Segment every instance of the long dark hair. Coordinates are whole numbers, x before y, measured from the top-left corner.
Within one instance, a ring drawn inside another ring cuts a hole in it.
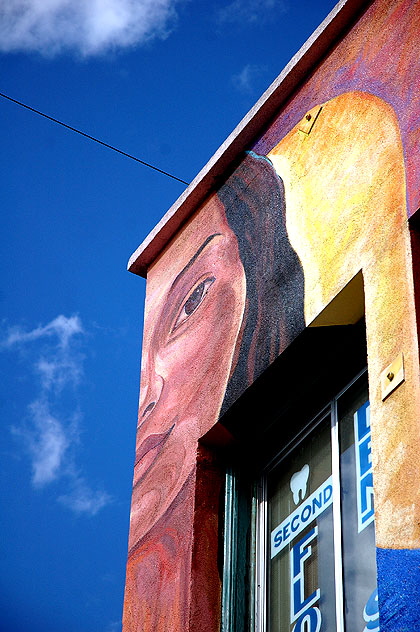
[[[246,279],[246,303],[241,332],[238,339],[234,363],[221,410],[222,415],[236,399],[268,366],[304,328],[304,277],[301,264],[289,241],[286,226],[286,211],[284,186],[269,160],[252,152],[247,152],[244,159],[218,192],[218,196],[224,207],[228,223],[237,236],[241,260],[244,267]]]

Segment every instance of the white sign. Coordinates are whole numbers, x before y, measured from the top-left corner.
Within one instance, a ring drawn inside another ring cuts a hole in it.
[[[326,509],[332,504],[333,497],[332,476],[331,476],[314,492],[293,512],[279,525],[271,532],[271,559],[273,558]]]

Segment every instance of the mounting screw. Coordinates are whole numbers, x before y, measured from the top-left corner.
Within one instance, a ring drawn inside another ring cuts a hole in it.
[[[382,371],[380,379],[381,383],[381,388],[382,402],[401,384],[405,381],[404,364],[404,359],[403,354],[401,351],[390,364]]]

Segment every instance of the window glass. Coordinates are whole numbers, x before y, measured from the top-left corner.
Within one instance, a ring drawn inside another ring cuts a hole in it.
[[[335,616],[332,491],[331,446],[331,422],[328,414],[322,421],[299,445],[294,451],[269,473],[267,487],[271,541],[270,552],[269,605],[268,611],[269,630],[284,632],[319,631],[322,622],[324,632],[335,630]]]
[[[344,594],[344,617],[346,630],[366,628],[370,632],[379,631],[379,617],[377,597],[373,494],[373,484],[371,454],[370,409],[368,401],[367,385],[359,380],[338,399],[337,405],[340,446],[341,519],[342,529],[342,547]]]
[[[379,632],[379,617],[377,600],[372,465],[371,459],[370,412],[366,374],[363,374],[332,402],[325,413],[314,420],[311,430],[297,438],[293,448],[283,453],[276,464],[268,469],[265,478],[268,544],[265,594],[266,614],[259,629],[265,632],[342,632],[362,631]]]

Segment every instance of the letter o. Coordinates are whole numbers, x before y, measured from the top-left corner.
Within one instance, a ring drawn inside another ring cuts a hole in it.
[[[312,512],[311,507],[310,505],[306,505],[303,509],[301,514],[301,518],[302,522],[306,522],[309,518]],[[305,515],[305,511],[308,510],[308,512],[306,516]]]

